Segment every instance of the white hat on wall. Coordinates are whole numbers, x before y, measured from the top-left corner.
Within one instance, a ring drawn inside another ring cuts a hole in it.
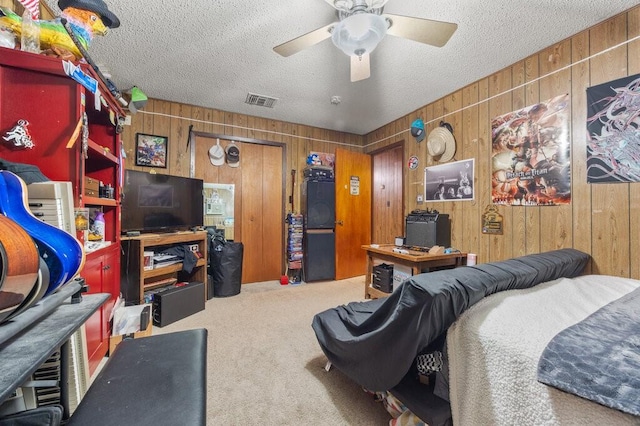
[[[217,143],[210,148],[208,152],[209,158],[212,165],[216,166],[220,166],[224,164],[225,160],[225,154],[224,150],[220,144],[220,140],[217,138]]]
[[[456,150],[456,143],[452,131],[451,125],[447,123],[441,122],[440,126],[431,131],[427,139],[427,150],[429,155],[439,162],[445,162],[451,160],[455,154]]]

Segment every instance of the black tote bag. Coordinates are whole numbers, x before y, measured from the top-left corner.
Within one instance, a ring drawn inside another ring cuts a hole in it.
[[[213,297],[224,297],[233,296],[239,294],[241,289],[243,254],[243,244],[240,242],[227,241],[216,235],[212,240],[210,251],[210,273],[213,285]]]

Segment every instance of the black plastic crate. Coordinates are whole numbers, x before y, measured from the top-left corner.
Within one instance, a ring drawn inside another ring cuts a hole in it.
[[[377,289],[384,292],[389,293],[393,292],[393,265],[383,263],[373,267],[372,286]]]

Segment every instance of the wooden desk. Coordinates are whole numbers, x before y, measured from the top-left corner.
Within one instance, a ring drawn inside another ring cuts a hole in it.
[[[366,250],[367,254],[367,262],[365,280],[365,298],[378,298],[390,295],[371,286],[374,263],[374,259],[381,261],[387,261],[394,264],[398,264],[411,267],[413,276],[421,273],[427,269],[439,267],[456,267],[466,265],[467,253],[457,253],[433,255],[425,252],[409,250],[409,253],[398,253],[393,251],[395,245],[390,244],[388,245],[363,245],[362,249]]]

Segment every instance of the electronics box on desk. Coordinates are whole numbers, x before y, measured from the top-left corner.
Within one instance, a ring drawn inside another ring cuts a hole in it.
[[[205,302],[204,283],[200,282],[190,282],[184,285],[175,286],[163,291],[153,294],[153,324],[160,327],[163,327],[205,309]]]

